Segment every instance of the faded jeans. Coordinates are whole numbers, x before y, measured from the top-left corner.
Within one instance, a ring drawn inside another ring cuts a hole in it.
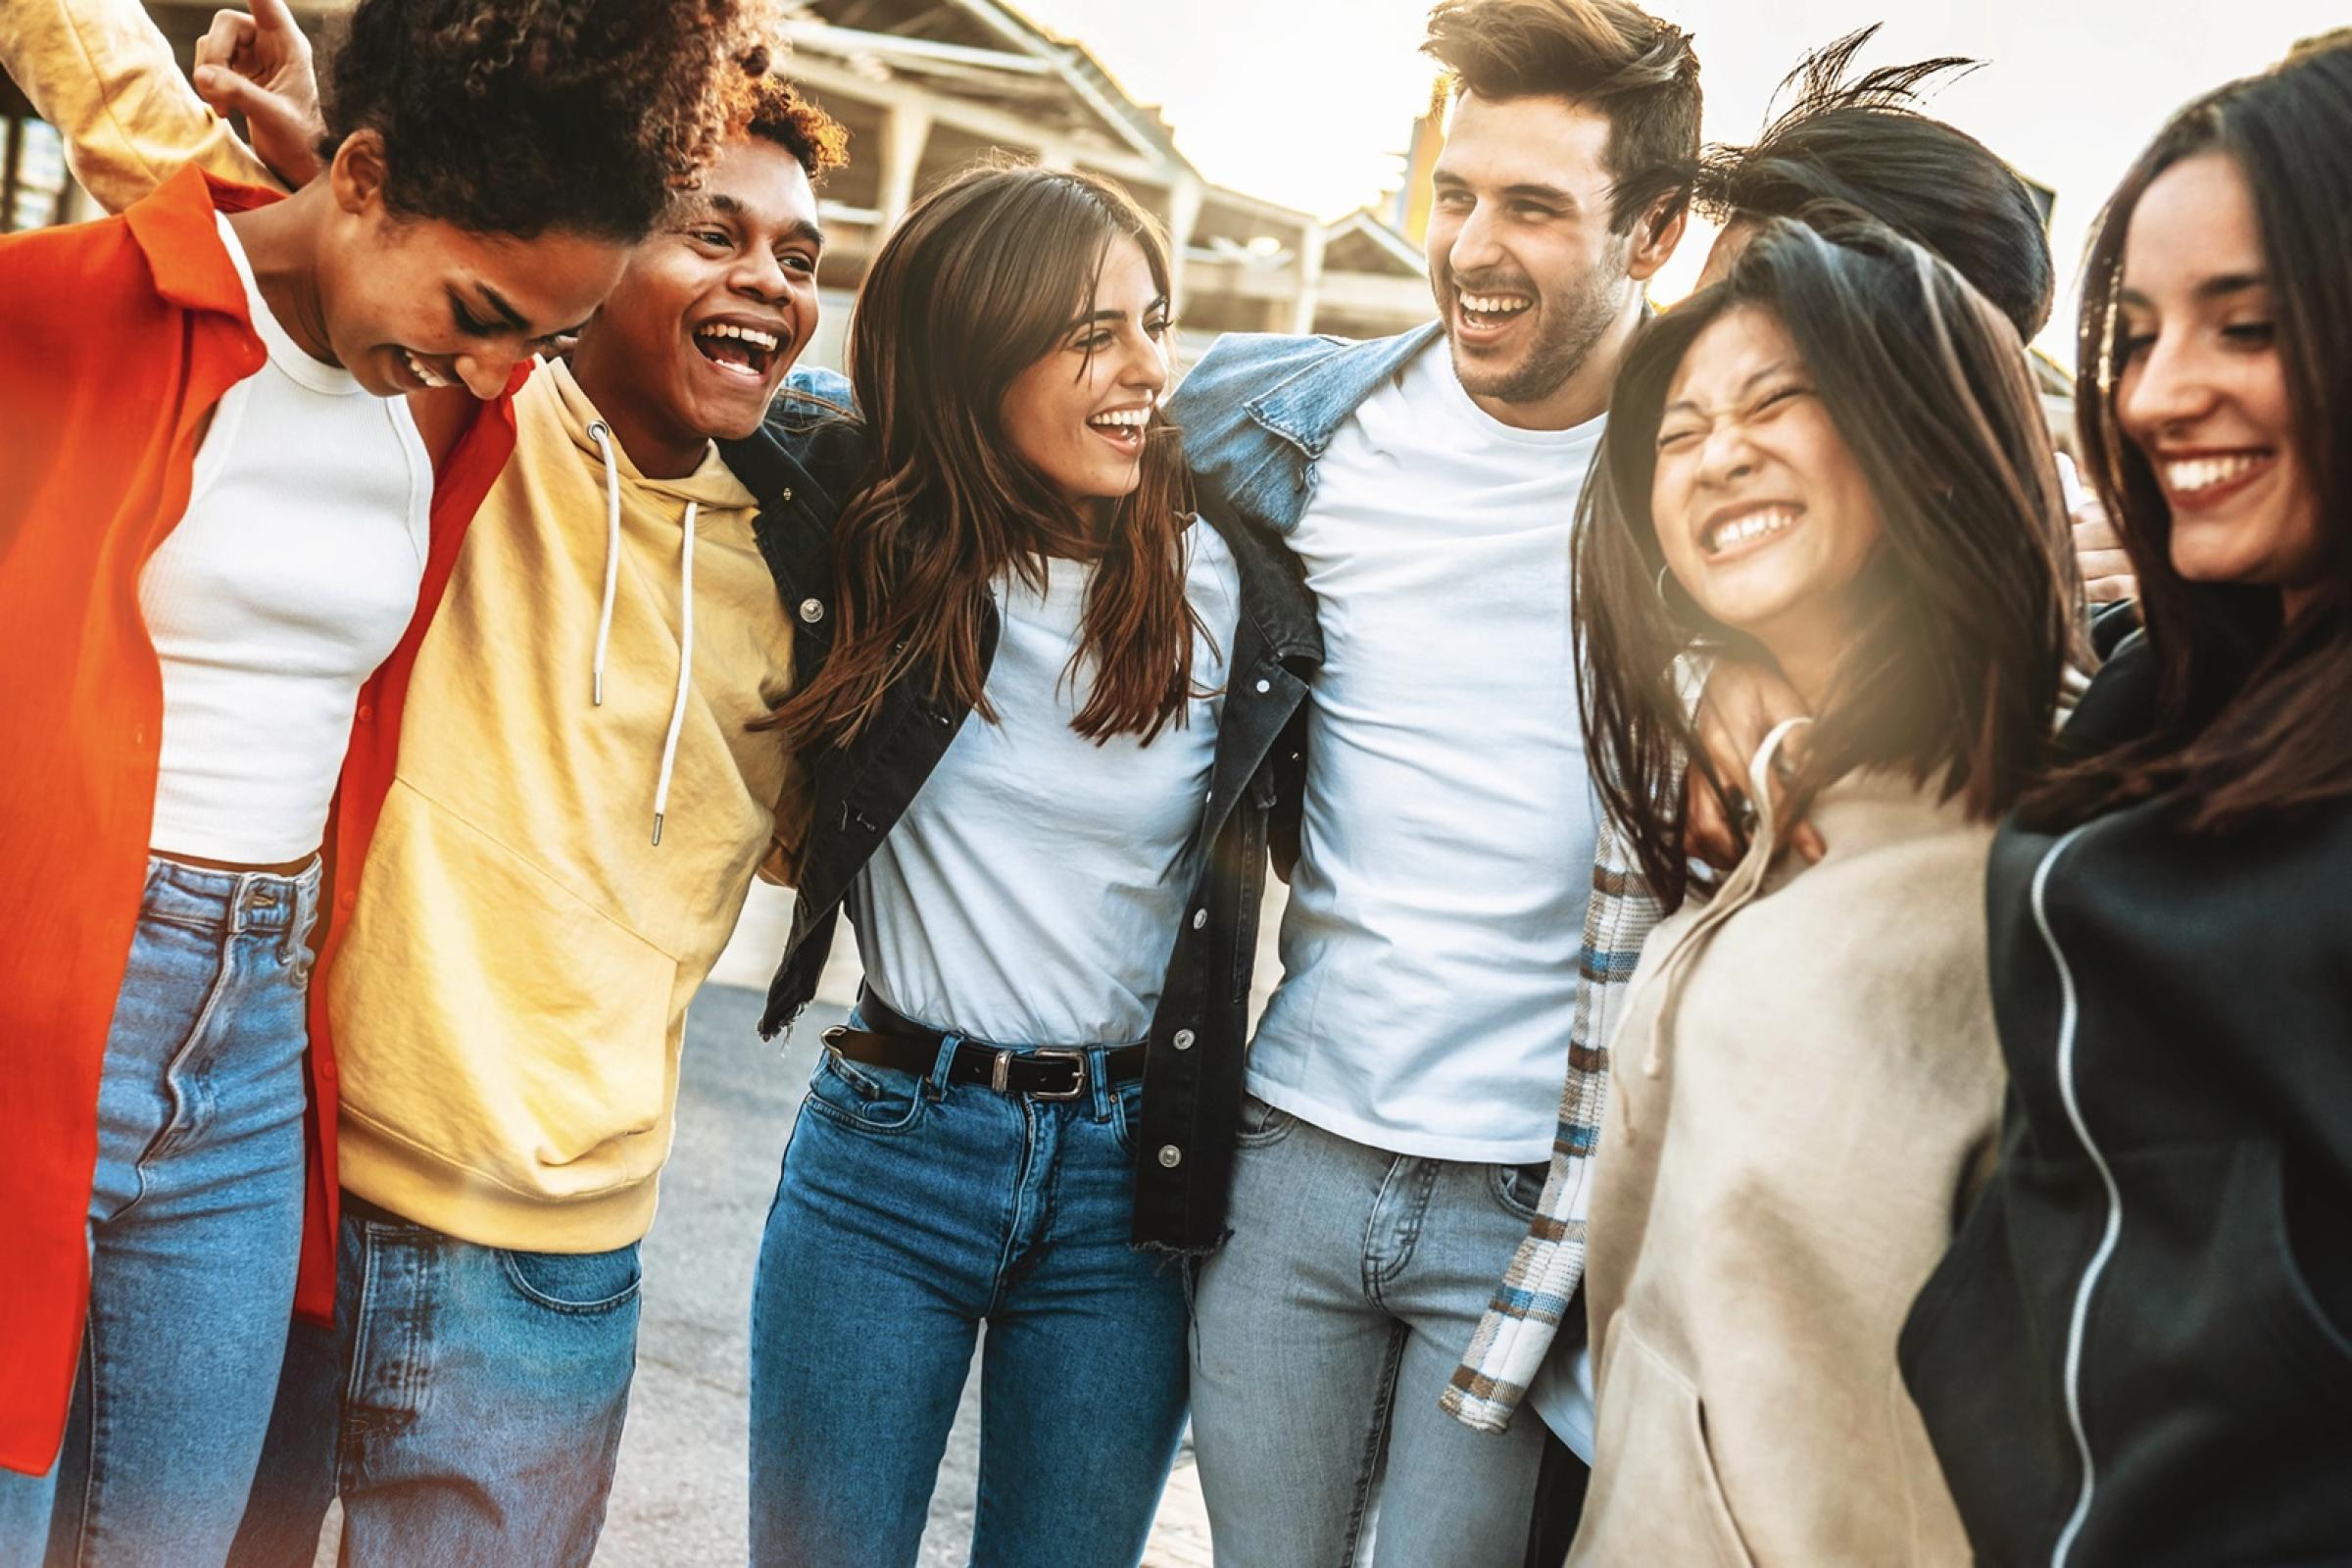
[[[1130,1248],[1137,1085],[1106,1086],[1091,1051],[1085,1091],[1075,1100],[1050,1101],[946,1082],[952,1040],[927,1077],[822,1055],[788,1147],[761,1249],[752,1312],[751,1558],[761,1568],[910,1568],[981,1324],[987,1323],[973,1568],[1131,1568],[1139,1559],[1182,1432],[1186,1395],[1184,1265]]]
[[[0,1564],[219,1565],[226,1556],[261,1453],[290,1319],[304,1210],[306,995],[318,883],[317,865],[297,876],[210,870],[153,858],[106,1049],[98,1099],[98,1152],[87,1218],[92,1279],[81,1361],[60,1459],[43,1478],[0,1471]]]
[[[1532,1219],[1544,1169],[1408,1157],[1358,1145],[1249,1098],[1244,1104],[1226,1245],[1202,1265],[1196,1296],[1193,1376],[1194,1440],[1218,1568],[1349,1568],[1369,1536],[1377,1568],[1522,1568],[1544,1445],[1543,1423],[1529,1410],[1500,1435],[1477,1432],[1443,1412],[1438,1402]]]
[[[234,1568],[310,1568],[328,1506],[339,1494],[344,1506],[339,1561],[348,1568],[584,1568],[603,1526],[634,1366],[641,1277],[637,1245],[587,1254],[529,1252],[474,1246],[345,1196],[334,1326],[296,1324],[250,1510],[236,1544]]]

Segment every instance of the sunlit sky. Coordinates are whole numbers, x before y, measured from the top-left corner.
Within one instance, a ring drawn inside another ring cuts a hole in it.
[[[2062,277],[2069,277],[2099,202],[2167,113],[2199,90],[2273,62],[2295,40],[2352,20],[2348,0],[1662,0],[1650,8],[1695,32],[1701,65],[1708,140],[1747,141],[1763,125],[1774,87],[1806,50],[1877,20],[1886,24],[1863,63],[1888,64],[1940,55],[1971,55],[1986,65],[1932,96],[1929,110],[1969,131],[2058,195],[2052,236]],[[1428,0],[1012,0],[1031,20],[1087,45],[1136,100],[1163,108],[1181,148],[1208,179],[1332,219],[1393,190],[1411,121],[1429,95],[1435,67],[1417,52]],[[1704,235],[1693,235],[1657,287],[1662,298],[1679,296],[1704,255]]]

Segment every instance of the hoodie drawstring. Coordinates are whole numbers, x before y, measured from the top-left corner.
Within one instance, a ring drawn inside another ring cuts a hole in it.
[[[620,535],[620,493],[608,426],[601,419],[588,424],[588,433],[599,448],[605,471],[607,498],[607,550],[601,609],[592,665],[592,706],[601,706],[604,676],[616,593]]]
[[[1669,1049],[1675,1008],[1689,965],[1712,934],[1759,895],[1774,855],[1776,821],[1770,775],[1771,762],[1783,742],[1797,727],[1812,721],[1799,715],[1780,722],[1767,735],[1748,764],[1749,800],[1755,804],[1759,815],[1745,854],[1698,918],[1683,932],[1655,969],[1649,984],[1666,988],[1642,1061],[1642,1077],[1654,1080],[1662,1075]],[[1635,1128],[1631,1099],[1626,1105],[1628,1130]]]
[[[683,520],[683,539],[680,563],[680,651],[675,697],[661,760],[655,799],[652,844],[660,846],[678,746],[691,690],[693,648],[693,564],[699,503],[688,502]],[[592,705],[601,706],[612,623],[615,606],[620,549],[620,490],[608,424],[596,419],[586,429],[600,452],[605,471],[607,499],[607,550],[601,609],[592,665]]]
[[[680,655],[675,698],[663,749],[656,792],[652,843],[659,847],[679,739],[690,693],[693,650],[693,564],[698,505],[689,501],[684,515],[680,574]]]

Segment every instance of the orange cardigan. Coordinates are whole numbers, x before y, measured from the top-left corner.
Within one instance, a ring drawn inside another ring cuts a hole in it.
[[[143,564],[183,514],[203,418],[230,386],[262,368],[266,355],[214,218],[280,198],[186,170],[115,219],[0,239],[0,1251],[10,1275],[0,1294],[0,1467],[39,1474],[55,1459],[77,1368],[89,1287],[86,1219],[97,1147],[96,1104],[105,1046],[139,913],[157,777],[163,683],[136,596]],[[438,466],[423,592],[401,644],[362,689],[324,850],[327,879],[320,965],[330,964],[394,764],[406,680],[473,512],[514,448],[513,387],[477,412]],[[334,1177],[335,1076],[320,974],[311,984],[309,1077],[312,1158],[297,1308],[320,1319],[332,1317],[337,1186]]]

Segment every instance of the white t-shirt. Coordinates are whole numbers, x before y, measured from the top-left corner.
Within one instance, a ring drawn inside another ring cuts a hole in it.
[[[1238,571],[1222,536],[1198,520],[1187,530],[1187,592],[1205,635],[1196,634],[1193,697],[1181,728],[1171,722],[1147,747],[1130,733],[1099,745],[1070,728],[1090,686],[1071,669],[1092,564],[1051,560],[1043,594],[1015,579],[995,589],[1002,631],[985,689],[1000,722],[970,715],[905,813],[853,885],[848,903],[869,987],[891,1007],[909,1019],[998,1044],[1064,1046],[1122,1043],[1143,1039],[1159,997],[1196,864],[1190,851],[1203,815],[1240,602]]]
[[[416,608],[428,545],[433,469],[404,399],[369,396],[347,371],[306,355],[270,313],[227,218],[218,218],[219,232],[245,287],[253,327],[268,351],[265,364],[222,395],[195,456],[187,509],[142,570],[139,605],[161,664],[164,701],[151,848],[229,862],[266,864],[296,860],[318,848],[350,738],[359,687],[397,645]]]
[[[1311,690],[1301,854],[1280,938],[1284,974],[1250,1052],[1248,1089],[1271,1104],[1352,1141],[1411,1156],[1530,1164],[1549,1157],[1573,1017],[1597,822],[1577,706],[1570,610],[1570,539],[1577,499],[1601,433],[1601,419],[1559,433],[1516,429],[1491,418],[1462,389],[1443,338],[1358,407],[1316,465],[1314,493],[1291,539],[1317,599],[1327,657]]]

